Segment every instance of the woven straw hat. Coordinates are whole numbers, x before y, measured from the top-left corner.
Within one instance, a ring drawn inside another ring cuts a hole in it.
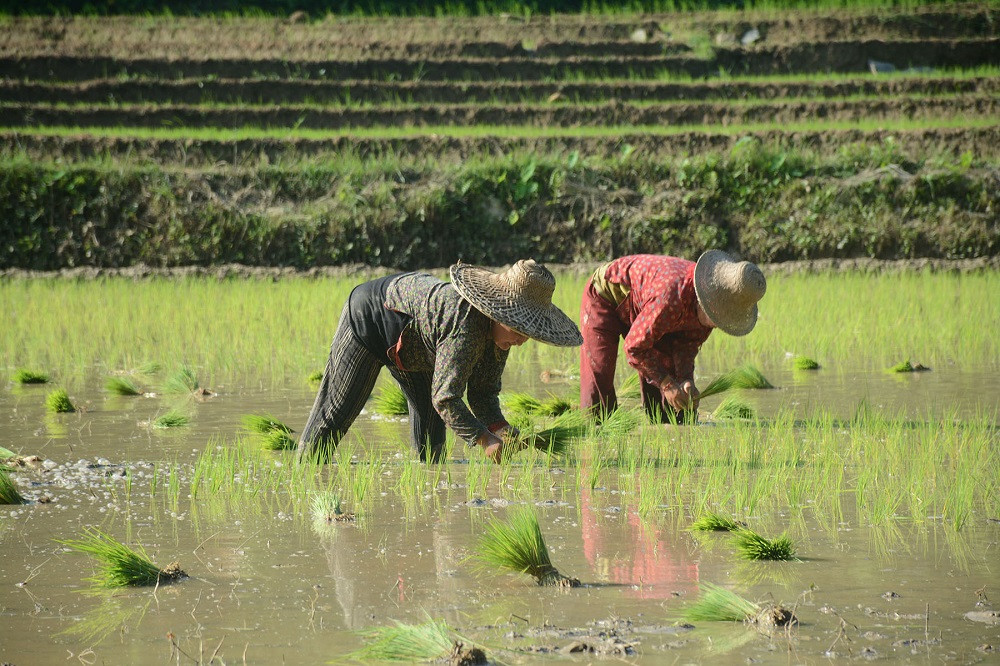
[[[698,300],[709,317],[718,328],[733,336],[744,336],[754,328],[758,314],[757,302],[765,295],[766,281],[764,275],[755,264],[745,261],[738,262],[722,250],[709,250],[701,255],[697,261],[694,278],[694,285]]]
[[[582,337],[575,323],[551,302],[556,280],[550,271],[532,259],[518,261],[500,274],[472,265],[459,263],[450,267],[450,274],[453,286],[459,294],[489,318],[533,339],[557,346],[578,346],[582,344]]]

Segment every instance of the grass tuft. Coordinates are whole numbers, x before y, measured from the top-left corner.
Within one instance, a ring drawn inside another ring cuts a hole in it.
[[[742,622],[752,620],[761,610],[759,605],[723,587],[709,583],[701,583],[699,599],[682,610],[682,618],[688,622],[707,621],[732,622]]]
[[[189,367],[185,365],[167,379],[164,385],[164,392],[177,394],[192,393],[199,388],[199,383],[193,372]]]
[[[11,505],[24,504],[25,500],[18,490],[16,485],[10,477],[6,470],[0,467],[0,505]]]
[[[50,412],[59,413],[65,413],[74,412],[75,408],[66,391],[60,388],[54,390],[47,395],[46,400],[46,407]]]
[[[400,416],[408,414],[408,404],[405,395],[400,387],[394,382],[387,382],[381,389],[378,394],[374,399],[374,407],[375,411],[383,415]]]
[[[721,375],[710,383],[700,394],[701,399],[727,391],[734,388],[741,389],[765,389],[774,388],[772,384],[766,379],[758,369],[751,365],[744,365]]]
[[[49,376],[45,374],[22,368],[17,370],[14,374],[12,378],[15,383],[24,384],[38,384],[47,383],[49,380]]]
[[[190,422],[190,417],[176,410],[173,409],[158,417],[152,421],[151,426],[155,428],[170,428],[187,426]]]
[[[818,362],[810,358],[803,356],[795,356],[792,360],[793,368],[797,370],[816,370],[821,367]]]
[[[794,547],[790,539],[784,535],[772,541],[747,528],[742,528],[734,532],[735,543],[741,558],[749,560],[764,560],[785,561],[797,559]]]
[[[736,396],[727,396],[716,408],[712,414],[713,418],[720,420],[743,419],[755,419],[757,415],[755,410],[750,404]]]
[[[378,661],[415,662],[446,661],[456,664],[487,664],[486,654],[481,649],[474,647],[465,648],[465,641],[442,620],[431,619],[422,624],[414,625],[397,622],[392,626],[373,628],[362,632],[367,644],[362,648],[348,655],[349,658],[361,661]]]
[[[141,395],[142,392],[135,382],[128,377],[116,376],[111,376],[106,379],[105,385],[105,389],[111,393],[123,396],[132,396]]]
[[[245,430],[248,432],[258,434],[265,434],[277,431],[277,432],[290,433],[294,432],[291,428],[272,416],[267,414],[248,414],[241,417],[241,421]]]
[[[109,588],[118,587],[152,585],[175,581],[187,576],[175,563],[162,570],[152,562],[141,546],[136,549],[130,548],[97,528],[85,528],[83,538],[76,540],[57,540],[57,542],[74,550],[88,554],[96,559],[99,567],[94,576],[87,579],[96,586]]]
[[[494,519],[486,527],[476,544],[473,557],[483,570],[505,569],[519,573],[526,573],[534,577],[539,585],[553,585],[573,587],[579,586],[579,581],[562,575],[552,564],[549,553],[540,529],[535,513],[529,507],[522,507],[511,510],[506,521]]]
[[[694,531],[736,531],[745,527],[745,525],[729,517],[723,516],[713,513],[709,513],[700,517],[692,524],[690,529]]]

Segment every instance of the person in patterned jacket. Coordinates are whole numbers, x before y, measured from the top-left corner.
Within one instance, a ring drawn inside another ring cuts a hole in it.
[[[408,401],[412,445],[422,460],[437,461],[442,453],[447,425],[470,446],[479,445],[494,462],[500,459],[505,434],[513,430],[500,411],[499,399],[502,375],[510,347],[523,344],[529,338],[557,346],[578,346],[583,342],[576,324],[551,302],[556,278],[543,266],[529,259],[519,261],[501,274],[463,263],[450,266],[450,284],[423,273],[403,273],[380,278],[356,286],[346,301],[316,398],[298,444],[298,457],[327,458],[360,413],[372,391],[381,368],[386,366],[403,391]]]
[[[722,250],[708,250],[695,262],[675,257],[655,255],[634,255],[621,257],[599,267],[587,283],[582,299],[580,320],[583,339],[580,355],[581,407],[605,416],[618,407],[614,379],[620,337],[624,339],[625,360],[639,373],[643,406],[654,422],[683,421],[686,413],[696,414],[700,394],[694,382],[694,361],[699,350],[714,327],[734,336],[747,335],[755,325],[758,312],[757,303],[766,291],[765,277],[755,264],[745,261],[737,262]]]

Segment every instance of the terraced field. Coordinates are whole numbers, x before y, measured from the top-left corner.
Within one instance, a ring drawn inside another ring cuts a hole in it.
[[[7,19],[0,35],[0,143],[11,173],[30,163],[61,161],[48,175],[6,177],[40,182],[74,164],[97,189],[115,185],[83,168],[97,159],[131,170],[155,164],[162,181],[178,165],[186,167],[185,183],[169,185],[181,200],[207,188],[221,204],[215,218],[253,218],[274,245],[273,229],[294,226],[294,243],[310,245],[309,234],[299,229],[307,218],[340,226],[361,212],[378,231],[362,250],[338,254],[310,249],[292,253],[229,247],[219,259],[295,265],[352,261],[406,265],[416,261],[421,249],[375,254],[379,239],[394,236],[384,218],[403,216],[402,227],[427,226],[427,234],[442,234],[468,216],[495,218],[524,240],[558,231],[552,223],[574,219],[583,237],[664,214],[659,200],[677,201],[679,161],[711,159],[739,172],[732,150],[752,140],[756,148],[750,162],[795,163],[797,168],[776,167],[784,181],[816,178],[883,183],[888,176],[872,172],[894,164],[907,175],[888,177],[891,196],[917,176],[939,177],[942,169],[961,170],[963,181],[944,206],[969,234],[889,242],[882,250],[853,237],[818,243],[794,242],[778,252],[743,244],[754,196],[735,209],[684,213],[650,241],[630,232],[601,244],[602,250],[684,252],[717,242],[761,260],[871,255],[883,258],[984,256],[1000,248],[994,210],[1000,135],[1000,7],[995,3],[967,3],[915,9],[646,15],[396,19],[331,18],[299,22],[261,18],[204,19],[161,17]],[[281,167],[284,180],[326,169],[331,187],[291,188],[256,182],[268,194],[251,203],[231,196],[248,185],[247,169]],[[34,248],[58,245],[53,238],[26,242],[23,229],[0,237],[0,266],[24,265]],[[432,224],[443,206],[435,199],[482,198]],[[487,248],[457,245],[461,256],[501,263]],[[208,261],[206,253],[183,248],[165,263]],[[44,215],[29,205],[10,205],[13,219]],[[53,266],[89,263],[84,252],[57,258]],[[499,186],[508,175],[525,181],[519,195]],[[594,258],[550,250],[549,261]],[[544,164],[550,164],[549,183],[530,183]],[[365,203],[343,209],[345,188]],[[95,252],[94,263],[134,260]],[[108,217],[115,207],[90,201]],[[931,206],[915,222],[930,224]],[[468,172],[474,162],[491,173]],[[569,195],[552,180],[571,184]]]

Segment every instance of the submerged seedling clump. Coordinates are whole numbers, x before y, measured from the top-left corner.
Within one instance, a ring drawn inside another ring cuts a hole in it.
[[[698,531],[735,531],[745,527],[745,525],[729,517],[713,513],[708,513],[698,518],[691,526],[691,530]]]
[[[405,395],[400,387],[394,382],[389,382],[384,385],[377,396],[374,399],[374,407],[375,411],[383,415],[396,416],[408,415],[408,404]]]
[[[0,504],[5,505],[16,505],[25,503],[24,497],[20,494],[16,486],[6,470],[0,467]]]
[[[315,522],[325,524],[331,524],[337,522],[351,522],[355,520],[355,515],[352,513],[347,513],[343,511],[340,499],[336,494],[329,492],[319,492],[313,498],[311,508],[312,515]]]
[[[63,389],[55,389],[48,394],[46,398],[46,407],[50,412],[59,413],[65,413],[74,412],[75,408],[69,397],[67,392]]]
[[[927,371],[931,369],[919,363],[913,364],[908,358],[907,360],[897,364],[888,369],[888,372],[895,373],[905,373]]]
[[[323,372],[319,371],[314,371],[307,376],[306,381],[311,384],[317,384],[321,382],[323,377]]]
[[[715,409],[712,414],[713,418],[720,420],[745,419],[755,419],[757,415],[755,410],[750,404],[736,396],[727,396]]]
[[[176,394],[192,393],[198,390],[200,386],[198,381],[193,372],[188,366],[182,366],[179,370],[168,378],[164,386],[164,392]]]
[[[493,520],[487,525],[483,534],[476,544],[474,557],[483,569],[505,569],[519,573],[526,573],[534,577],[539,586],[553,586],[576,587],[580,585],[579,580],[564,576],[552,565],[548,549],[543,538],[535,513],[528,507],[513,509],[506,521]]]
[[[46,374],[26,369],[18,369],[14,374],[12,378],[15,383],[24,384],[40,384],[49,382],[49,378]]]
[[[171,410],[153,420],[151,424],[153,428],[162,428],[162,429],[186,426],[190,423],[190,417],[176,410]]]
[[[790,540],[784,535],[772,541],[747,528],[743,528],[735,532],[735,544],[741,557],[748,560],[767,560],[786,561],[796,559],[794,546]]]
[[[422,624],[414,625],[397,622],[394,626],[379,627],[367,630],[363,634],[367,644],[362,648],[348,655],[349,658],[361,661],[378,661],[419,662],[446,661],[451,664],[466,666],[488,663],[485,653],[482,649],[475,647],[466,647],[467,640],[457,635],[443,620],[431,620]]]
[[[187,576],[176,562],[163,569],[156,566],[150,559],[141,546],[130,548],[97,528],[85,528],[83,538],[76,540],[58,540],[58,542],[74,550],[88,554],[96,559],[99,568],[95,575],[87,580],[99,587],[116,587],[154,585],[176,581]]]
[[[141,395],[142,392],[135,382],[128,377],[116,376],[112,376],[107,378],[105,385],[106,390],[117,395],[128,396],[132,396]]]
[[[810,358],[803,356],[793,356],[792,363],[795,370],[815,370],[820,368],[820,364],[816,361]]]
[[[700,586],[700,595],[698,600],[684,609],[681,617],[688,622],[708,621],[717,622],[744,622],[772,626],[780,626],[797,623],[797,620],[791,612],[779,605],[762,606],[720,586],[703,582]]]

